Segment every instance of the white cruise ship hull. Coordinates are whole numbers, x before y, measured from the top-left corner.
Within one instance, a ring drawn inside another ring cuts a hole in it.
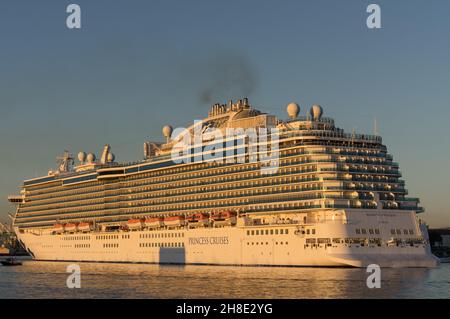
[[[116,262],[139,263],[186,264],[237,265],[349,267],[366,267],[371,264],[376,264],[382,267],[436,267],[440,261],[431,254],[427,243],[412,244],[378,245],[374,244],[334,243],[323,243],[309,244],[308,240],[322,236],[335,237],[342,237],[350,232],[356,223],[346,223],[330,221],[321,223],[300,226],[293,224],[270,225],[258,226],[211,227],[164,229],[146,229],[124,232],[97,233],[53,234],[21,233],[19,238],[36,260],[55,261]],[[298,233],[301,227],[315,230],[316,235],[310,236]],[[360,212],[359,216],[365,215]]]

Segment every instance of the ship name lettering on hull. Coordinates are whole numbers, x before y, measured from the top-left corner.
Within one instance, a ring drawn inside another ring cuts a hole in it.
[[[228,237],[224,236],[225,237],[195,237],[189,238],[189,244],[194,245],[206,245],[210,244],[211,245],[224,245],[229,244],[229,240]]]

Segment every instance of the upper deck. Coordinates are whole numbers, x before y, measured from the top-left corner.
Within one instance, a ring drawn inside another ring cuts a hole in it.
[[[322,108],[313,105],[310,115],[298,117],[298,106],[290,104],[288,108],[290,119],[283,121],[254,109],[244,100],[234,104],[214,105],[206,119],[196,122],[188,128],[174,130],[169,126],[164,127],[163,132],[167,143],[144,143],[144,160],[132,163],[115,163],[109,144],[105,146],[99,161],[91,154],[79,153],[79,165],[72,167],[72,157],[67,153],[61,159],[60,169],[46,176],[25,181],[23,187],[23,199],[17,214],[16,223],[28,227],[46,227],[57,221],[90,221],[117,222],[149,215],[185,214],[191,212],[208,212],[225,209],[243,210],[256,213],[266,212],[291,213],[302,210],[354,208],[363,209],[383,208],[421,211],[417,199],[406,197],[407,192],[398,167],[379,136],[349,133],[335,126],[333,119],[322,117]],[[276,168],[266,174],[262,169],[268,162]]]

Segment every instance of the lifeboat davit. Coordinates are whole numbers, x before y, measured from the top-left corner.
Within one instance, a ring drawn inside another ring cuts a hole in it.
[[[132,219],[127,221],[127,225],[130,230],[134,230],[141,229],[143,227],[143,223],[142,220],[138,219]]]
[[[156,228],[163,227],[164,225],[164,219],[161,217],[157,217],[153,218],[146,218],[145,221],[145,226],[151,228]]]
[[[209,215],[207,214],[201,213],[197,213],[189,216],[187,222],[188,220],[188,223],[189,227],[193,227],[208,226],[209,224]]]
[[[78,230],[82,232],[88,232],[92,230],[92,224],[90,223],[84,222],[80,222],[78,226]]]
[[[53,227],[53,232],[58,233],[63,233],[64,231],[64,225],[62,224],[55,224]]]
[[[175,227],[184,226],[185,224],[185,217],[183,216],[170,216],[164,218],[164,224],[169,227]]]
[[[75,232],[77,229],[77,225],[74,223],[69,223],[65,224],[64,228],[66,232]]]
[[[236,213],[231,211],[225,211],[223,212],[216,212],[212,213],[211,218],[213,220],[214,224],[215,225],[219,226],[224,225],[235,225],[236,223]]]

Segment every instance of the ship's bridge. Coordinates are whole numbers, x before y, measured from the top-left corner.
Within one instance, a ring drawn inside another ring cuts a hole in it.
[[[335,127],[334,120],[331,118],[326,117],[322,117],[317,120],[313,120],[313,118],[309,116],[303,116],[285,121],[278,124],[278,128],[282,129],[293,130],[333,130],[344,131]]]
[[[24,202],[24,196],[20,195],[9,195],[11,196],[7,196],[9,197],[7,198],[9,202],[15,204],[19,204]]]

